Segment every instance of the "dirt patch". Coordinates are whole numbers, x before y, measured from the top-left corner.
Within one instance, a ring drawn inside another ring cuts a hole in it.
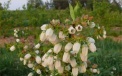
[[[15,43],[17,38],[13,37],[0,37],[0,47],[4,47],[5,44],[10,44]],[[30,36],[26,38],[21,38],[20,41],[21,43],[26,44],[33,46],[34,42],[34,36]]]
[[[108,36],[108,38],[110,38],[117,42],[122,42],[122,35],[116,37],[112,36]]]

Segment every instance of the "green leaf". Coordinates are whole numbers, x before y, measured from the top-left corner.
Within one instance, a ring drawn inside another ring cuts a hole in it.
[[[70,3],[69,5],[70,11],[70,15],[74,22],[75,19],[75,16],[73,7]]]
[[[74,13],[76,17],[80,16],[80,7],[78,2],[74,8]]]

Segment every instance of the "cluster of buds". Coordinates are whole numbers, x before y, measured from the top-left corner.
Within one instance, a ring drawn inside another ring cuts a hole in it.
[[[66,72],[70,74],[68,75],[78,76],[79,73],[86,73],[88,66],[89,68],[88,61],[88,53],[94,53],[97,49],[95,45],[95,40],[93,37],[100,35],[103,33],[103,37],[105,38],[106,33],[105,29],[102,28],[94,23],[91,19],[93,17],[90,17],[87,15],[80,17],[80,19],[75,19],[79,21],[74,22],[71,24],[61,24],[59,20],[52,20],[50,24],[45,24],[40,27],[41,29],[41,34],[39,35],[40,41],[40,42],[36,44],[33,48],[34,51],[33,52],[31,48],[31,52],[27,47],[26,50],[24,45],[23,49],[25,52],[23,53],[22,51],[22,54],[20,58],[20,61],[23,61],[23,64],[26,65],[33,70],[35,70],[37,74],[42,75],[44,72],[49,72],[46,74],[52,75],[50,74],[54,75],[53,73],[55,73],[52,71],[56,71],[55,75],[56,74],[58,74],[56,73],[63,75],[65,71]],[[94,69],[88,69],[92,72],[96,73],[99,72]],[[29,76],[33,76],[33,74],[32,72],[27,75]],[[45,67],[45,71],[44,70]]]

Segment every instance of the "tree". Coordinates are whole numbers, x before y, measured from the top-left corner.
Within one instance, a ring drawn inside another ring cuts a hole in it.
[[[28,0],[27,6],[28,10],[30,8],[40,8],[43,4],[42,5],[42,0]]]
[[[0,3],[0,10],[3,10],[2,3]]]

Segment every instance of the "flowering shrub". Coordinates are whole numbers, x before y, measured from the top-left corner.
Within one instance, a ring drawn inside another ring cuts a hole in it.
[[[79,73],[87,73],[85,72],[98,73],[99,75],[99,69],[97,68],[97,64],[91,65],[89,59],[88,53],[92,53],[96,52],[97,49],[95,45],[95,39],[99,39],[106,38],[106,32],[103,26],[101,27],[97,24],[92,21],[93,17],[92,16],[84,15],[83,16],[75,18],[73,16],[73,21],[72,21],[68,19],[65,20],[65,23],[61,23],[60,20],[52,20],[49,24],[45,24],[40,27],[41,29],[41,33],[39,36],[40,41],[35,43],[38,43],[33,45],[35,46],[28,46],[27,44],[23,45],[22,44],[21,40],[19,40],[19,36],[18,34],[19,30],[14,30],[14,35],[17,39],[16,38],[17,45],[13,45],[10,49],[12,51],[16,50],[16,47],[19,46],[20,54],[19,53],[20,59],[20,61],[22,61],[24,65],[28,66],[30,68],[36,73],[40,75],[55,76],[60,76],[58,75],[65,76],[78,76]],[[33,76],[33,74],[34,72],[32,72],[27,75],[29,76]],[[21,45],[23,46],[20,46]]]

